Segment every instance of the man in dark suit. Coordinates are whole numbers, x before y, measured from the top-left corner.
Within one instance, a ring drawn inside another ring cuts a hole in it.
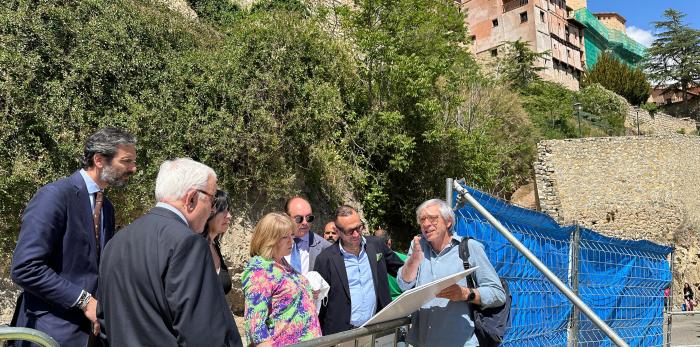
[[[320,273],[330,286],[327,304],[321,307],[319,317],[323,334],[327,335],[352,329],[362,325],[391,301],[388,284],[387,273],[396,276],[397,270],[404,264],[380,239],[370,236],[363,236],[365,226],[356,210],[350,206],[344,205],[337,208],[335,223],[340,237],[339,241],[321,252],[316,261],[314,270]]]
[[[136,170],[135,137],[117,128],[108,127],[97,132],[87,139],[81,160],[83,168],[70,176],[51,183],[39,189],[27,206],[23,214],[19,239],[13,255],[11,274],[13,281],[23,289],[16,311],[16,326],[33,328],[44,332],[53,337],[61,346],[86,346],[91,333],[100,331],[96,316],[97,301],[94,296],[98,286],[98,266],[101,250],[114,233],[115,219],[114,209],[110,201],[101,194],[107,186],[124,186],[129,178]]]
[[[317,257],[323,250],[331,245],[331,243],[315,233],[311,230],[315,219],[311,206],[306,199],[297,196],[289,199],[285,205],[285,211],[295,222],[297,226],[294,236],[294,243],[291,255],[285,257],[288,263],[300,273],[304,274],[314,269],[314,265]]]
[[[186,157],[162,163],[156,181],[155,195],[158,202],[154,208],[117,233],[105,250],[100,269],[100,282],[98,316],[111,346],[242,346],[241,339],[214,269],[212,256],[207,242],[200,235],[208,218],[213,211],[212,205],[216,191],[216,173],[207,166]]]

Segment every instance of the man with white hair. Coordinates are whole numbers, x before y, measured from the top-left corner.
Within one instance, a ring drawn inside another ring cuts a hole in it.
[[[468,242],[470,266],[476,268],[476,288],[469,288],[465,279],[443,290],[433,299],[412,315],[412,324],[405,341],[414,346],[477,346],[478,342],[474,330],[474,324],[471,319],[471,304],[484,308],[501,306],[507,299],[496,272],[486,255],[482,244],[475,240]],[[414,237],[405,265],[398,270],[397,282],[403,291],[465,270],[459,254],[459,243],[468,241],[453,233],[455,215],[451,208],[441,199],[431,199],[421,204],[416,211],[416,216],[422,235]]]
[[[210,167],[187,158],[181,158],[162,163],[156,181],[156,207],[117,233],[105,249],[100,268],[100,280],[98,316],[111,346],[242,346],[241,339],[214,269],[211,253],[205,239],[200,235],[212,210],[212,205],[217,186],[217,176]]]

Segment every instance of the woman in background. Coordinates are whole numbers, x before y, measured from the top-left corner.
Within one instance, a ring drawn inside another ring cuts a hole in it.
[[[208,219],[202,234],[208,241],[216,272],[223,287],[224,293],[228,294],[232,288],[232,284],[227,265],[224,261],[220,248],[220,238],[227,230],[232,216],[228,210],[229,205],[227,193],[221,190],[217,190],[213,202],[213,213]]]
[[[242,279],[245,302],[245,334],[249,343],[255,346],[282,346],[312,339],[322,335],[317,315],[311,288],[306,278],[291,267],[283,257],[291,253],[293,241],[292,236],[296,226],[290,217],[281,213],[269,213],[262,218],[254,228],[250,249],[250,259],[242,275]]]
[[[685,305],[686,305],[686,311],[693,311],[693,302],[694,294],[689,284],[689,283],[686,282],[683,289]]]

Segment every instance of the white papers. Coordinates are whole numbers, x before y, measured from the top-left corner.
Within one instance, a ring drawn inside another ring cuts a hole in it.
[[[315,299],[315,303],[317,311],[317,315],[320,311],[322,302],[327,296],[330,288],[329,285],[322,277],[318,272],[313,271],[309,271],[304,275],[308,281],[311,287],[314,292],[319,292],[317,298]]]
[[[402,294],[361,326],[365,326],[392,320],[407,316],[418,310],[423,305],[434,298],[439,292],[461,280],[479,267],[471,267],[471,268],[417,287],[408,290]]]

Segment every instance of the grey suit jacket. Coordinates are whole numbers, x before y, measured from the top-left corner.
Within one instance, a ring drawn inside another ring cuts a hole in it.
[[[308,266],[309,272],[313,270],[317,256],[325,249],[333,245],[329,241],[309,230],[309,268]]]

